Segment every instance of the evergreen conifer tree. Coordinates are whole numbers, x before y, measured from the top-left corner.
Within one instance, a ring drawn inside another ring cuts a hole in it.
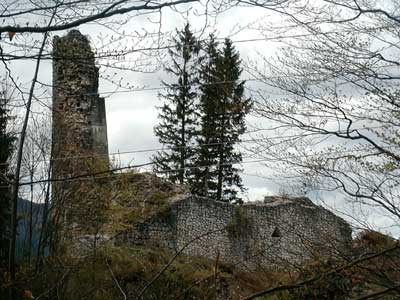
[[[219,142],[219,137],[215,134],[218,127],[218,110],[219,87],[217,83],[220,79],[219,71],[220,57],[218,50],[218,45],[212,34],[209,41],[205,46],[206,59],[203,62],[200,73],[200,102],[201,120],[200,131],[197,140],[199,146],[196,158],[196,168],[193,169],[194,173],[194,181],[191,188],[193,193],[199,195],[207,197],[215,197],[214,191],[216,190],[215,177],[216,179],[215,167],[212,167],[217,164],[217,146]]]
[[[12,145],[14,139],[7,131],[7,122],[9,117],[7,113],[5,92],[0,92],[0,263],[5,262],[8,258],[8,252],[10,233],[10,216],[11,202],[10,183],[11,179],[8,174],[8,162],[11,155]]]
[[[172,62],[170,66],[166,68],[167,73],[173,75],[176,79],[175,83],[163,83],[167,89],[167,93],[160,95],[165,101],[162,107],[161,105],[159,115],[160,123],[153,129],[160,142],[168,148],[158,152],[153,158],[156,172],[165,172],[171,182],[177,182],[181,184],[190,182],[191,172],[190,172],[193,161],[194,152],[193,145],[197,130],[196,126],[198,115],[196,105],[196,99],[197,95],[196,86],[198,82],[198,67],[201,59],[199,55],[200,49],[199,43],[191,31],[188,23],[182,31],[177,32],[178,36],[174,41],[175,45],[169,52]]]
[[[236,165],[242,161],[242,155],[235,147],[246,128],[245,117],[251,106],[250,99],[244,98],[244,82],[239,79],[242,71],[240,57],[229,39],[225,40],[223,48],[220,52],[212,35],[206,49],[208,59],[201,69],[201,95],[200,99],[202,116],[201,121],[201,132],[199,140],[200,149],[197,161],[198,167],[193,188],[194,193],[210,197],[220,201],[239,202],[238,192],[243,190],[242,180],[239,174],[240,170]]]

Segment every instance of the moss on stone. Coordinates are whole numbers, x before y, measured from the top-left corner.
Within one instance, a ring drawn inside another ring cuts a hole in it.
[[[251,229],[252,225],[251,219],[247,216],[245,210],[243,210],[241,206],[239,206],[239,205],[235,207],[233,218],[231,222],[227,225],[226,229],[228,233],[229,236],[233,238],[239,238],[248,234]]]
[[[171,199],[178,194],[182,193],[183,189],[165,182],[164,180],[150,173],[144,173],[130,172],[119,175],[112,180],[112,187],[113,193],[111,209],[112,208],[111,226],[117,233],[133,227],[150,219],[156,217],[161,217],[167,215],[170,211],[172,202]]]

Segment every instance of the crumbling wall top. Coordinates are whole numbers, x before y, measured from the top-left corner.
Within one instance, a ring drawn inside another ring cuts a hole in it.
[[[56,61],[61,60],[68,60],[69,62],[73,61],[77,64],[83,64],[87,66],[94,64],[94,54],[90,46],[90,42],[86,36],[82,34],[77,30],[71,30],[68,34],[62,37],[55,36],[53,40],[53,56]]]

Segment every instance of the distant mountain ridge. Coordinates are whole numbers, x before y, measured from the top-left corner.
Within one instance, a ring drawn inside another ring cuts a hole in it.
[[[19,198],[18,203],[17,210],[18,216],[17,239],[17,256],[22,257],[23,255],[28,253],[29,247],[29,234],[31,202],[23,198]],[[32,236],[32,245],[30,245],[33,253],[37,252],[42,224],[43,213],[44,209],[44,204],[32,202],[32,221],[33,225]]]

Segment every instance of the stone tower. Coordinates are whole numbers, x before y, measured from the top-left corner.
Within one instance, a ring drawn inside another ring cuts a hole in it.
[[[90,47],[88,39],[77,30],[73,30],[63,37],[55,37],[53,43],[53,133],[54,149],[53,157],[58,158],[65,158],[77,155],[83,156],[85,154],[101,157],[108,162],[108,148],[106,118],[104,98],[99,97],[98,92],[98,69],[95,65],[94,55]]]
[[[79,201],[80,196],[84,194],[82,186],[84,177],[88,183],[91,179],[86,174],[98,173],[109,169],[107,133],[105,106],[104,98],[99,97],[98,90],[98,69],[95,65],[95,59],[88,39],[77,30],[73,30],[63,37],[55,37],[53,41],[53,95],[52,120],[53,162],[52,177],[55,181],[52,188],[54,203],[61,203],[65,216],[61,216],[61,221],[65,219]],[[71,177],[82,177],[78,180],[63,180]]]

